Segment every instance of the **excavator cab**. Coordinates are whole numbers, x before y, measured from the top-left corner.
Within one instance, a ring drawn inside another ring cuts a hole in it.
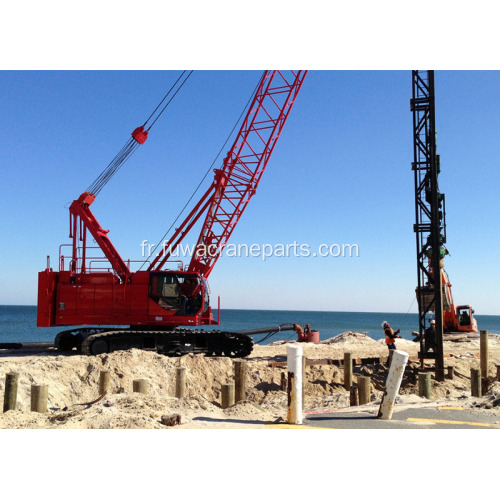
[[[458,331],[471,332],[477,332],[477,322],[473,316],[474,310],[468,305],[464,306],[457,306],[456,311],[456,315]]]

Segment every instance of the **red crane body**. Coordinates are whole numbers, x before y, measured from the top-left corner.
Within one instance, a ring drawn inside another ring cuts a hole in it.
[[[219,323],[213,317],[206,280],[257,187],[305,77],[306,71],[274,71],[264,72],[239,132],[220,169],[216,169],[213,183],[146,270],[131,272],[130,263],[123,260],[89,208],[96,196],[91,192],[85,192],[70,205],[70,237],[73,243],[60,246],[59,271],[54,271],[50,267],[39,273],[38,306],[37,325],[43,327],[69,325],[130,325],[136,333],[139,328],[168,330],[178,326],[214,325]],[[186,267],[179,261],[171,260],[173,252],[204,214],[205,218],[190,264]],[[147,132],[138,128],[133,133],[133,140],[141,144],[147,139]],[[88,246],[88,232],[98,246]],[[71,248],[69,259],[62,252],[67,247]],[[91,255],[97,249],[105,255]],[[109,346],[100,350],[111,350]]]

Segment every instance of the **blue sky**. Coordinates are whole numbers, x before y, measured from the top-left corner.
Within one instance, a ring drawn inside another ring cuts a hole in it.
[[[415,250],[412,158],[411,71],[312,71],[308,73],[297,101],[258,188],[229,243],[237,244],[302,244],[358,244],[359,258],[221,258],[209,278],[213,300],[220,294],[223,308],[240,308],[415,312],[414,290],[417,278]],[[132,130],[143,122],[181,72],[177,71],[30,71],[0,71],[2,102],[0,112],[4,130],[0,159],[2,195],[1,199],[0,304],[36,304],[37,272],[45,267],[46,254],[55,262],[60,244],[68,242],[68,204],[87,188],[127,140]],[[196,71],[152,130],[148,140],[102,191],[92,209],[124,259],[141,259],[141,241],[158,242],[207,170],[235,122],[260,76],[260,71]],[[443,169],[439,181],[447,203],[448,257],[446,261],[456,303],[471,303],[479,314],[500,314],[496,298],[500,280],[496,252],[500,240],[493,221],[499,212],[498,189],[500,78],[499,71],[435,71],[438,148]]]

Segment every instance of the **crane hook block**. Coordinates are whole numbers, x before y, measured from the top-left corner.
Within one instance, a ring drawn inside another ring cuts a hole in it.
[[[135,129],[131,134],[135,141],[142,145],[143,144],[144,144],[147,139],[148,135],[148,131],[144,131],[144,126],[140,126]]]

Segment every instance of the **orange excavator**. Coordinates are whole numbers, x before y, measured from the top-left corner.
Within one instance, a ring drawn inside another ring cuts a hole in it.
[[[477,322],[474,316],[474,311],[470,305],[455,305],[451,289],[452,285],[450,282],[447,274],[443,267],[443,260],[441,259],[442,292],[443,314],[443,334],[450,335],[459,333],[464,334],[478,334],[478,329]],[[428,284],[420,289],[420,297],[423,302],[422,306],[426,307],[430,306],[430,312],[434,312],[430,304],[434,296],[433,286]],[[419,295],[419,290],[417,286],[416,290],[417,298]]]
[[[446,272],[443,268],[442,273],[442,285],[443,307],[443,325],[444,333],[453,333],[457,332],[464,333],[478,333],[477,322],[473,315],[474,311],[470,305],[464,305],[456,306],[453,300],[450,283]]]

